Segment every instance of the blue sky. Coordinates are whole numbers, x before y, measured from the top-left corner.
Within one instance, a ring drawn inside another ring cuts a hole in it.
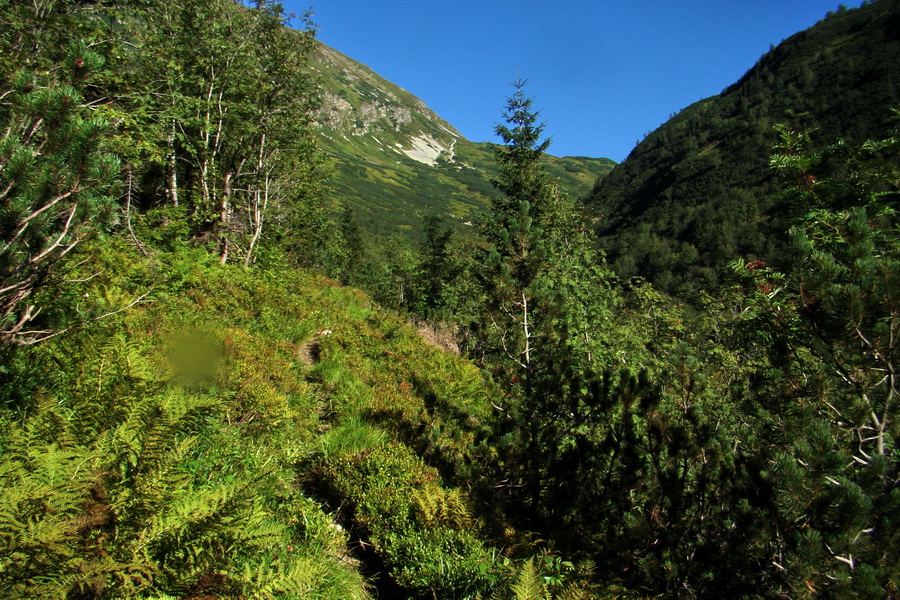
[[[286,0],[285,9],[300,12],[312,8],[320,40],[367,66],[417,96],[472,141],[495,141],[493,126],[501,120],[503,105],[518,74],[530,82],[525,92],[533,97],[553,141],[549,151],[553,155],[605,156],[621,162],[640,139],[685,106],[721,91],[742,76],[772,45],[814,24],[839,5],[835,0],[591,0],[448,0],[317,0],[312,6],[302,0]]]

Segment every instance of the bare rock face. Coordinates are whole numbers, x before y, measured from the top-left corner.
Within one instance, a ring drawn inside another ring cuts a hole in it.
[[[363,103],[355,106],[343,95],[325,91],[322,96],[322,105],[319,111],[319,122],[324,126],[354,135],[363,135],[378,129],[392,129],[399,132],[402,126],[410,124],[413,119],[413,109],[400,103],[399,99],[390,95],[386,98]]]
[[[412,106],[403,104],[400,99],[388,93],[385,98],[362,103],[355,106],[343,95],[326,91],[322,95],[322,105],[319,111],[319,121],[322,126],[337,130],[352,135],[364,135],[381,130],[392,130],[400,132],[405,125],[410,125],[414,120],[414,113],[430,121],[439,121],[438,117],[418,98]],[[448,128],[442,127],[438,124],[438,129],[458,138],[458,133]]]
[[[318,113],[318,122],[323,125],[334,128],[340,128],[345,119],[352,113],[353,108],[349,101],[339,95],[326,92],[322,94],[322,105]]]

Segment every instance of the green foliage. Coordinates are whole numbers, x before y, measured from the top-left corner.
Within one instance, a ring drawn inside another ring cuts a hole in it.
[[[571,346],[563,336],[560,355],[548,354],[548,379],[533,377],[533,389],[540,390],[523,420],[511,413],[505,435],[497,441],[499,473],[522,473],[507,479],[509,498],[523,498],[518,488],[539,472],[538,494],[523,495],[534,512],[528,521],[570,554],[586,556],[610,568],[602,579],[604,593],[657,594],[693,597],[888,597],[895,589],[896,504],[895,409],[892,375],[896,225],[893,204],[898,185],[890,158],[896,146],[892,139],[859,145],[839,144],[812,155],[804,148],[804,138],[783,127],[785,151],[771,161],[785,176],[789,195],[811,209],[792,230],[796,250],[795,269],[786,275],[760,261],[734,261],[738,285],[684,307],[639,281],[630,281],[608,315],[610,352],[602,344]],[[524,569],[515,591],[524,596],[546,597],[531,571]],[[529,439],[527,464],[514,448]],[[600,295],[588,303],[587,315],[598,312]],[[590,323],[590,317],[575,317],[571,324]],[[581,359],[593,347],[597,361]],[[531,428],[530,438],[517,434],[523,426]],[[609,364],[631,367],[613,372]]]
[[[895,166],[882,158],[896,153],[896,137],[855,147],[839,144],[813,156],[804,147],[805,138],[786,128],[781,132],[789,153],[778,155],[772,161],[793,185],[788,192],[810,198],[811,211],[790,231],[799,257],[794,273],[795,295],[792,299],[802,317],[803,329],[789,343],[817,359],[811,365],[821,384],[806,419],[807,439],[795,445],[783,459],[784,479],[792,498],[807,509],[793,515],[794,522],[806,523],[819,537],[805,531],[797,544],[797,565],[810,571],[807,578],[823,589],[877,597],[879,588],[888,590],[898,557],[890,548],[896,546],[898,531],[894,520],[885,516],[896,508],[897,428],[893,361],[900,265],[900,251],[894,206],[900,182]],[[839,176],[829,172],[829,159],[837,156],[844,160]],[[796,511],[791,502],[785,508]]]
[[[305,16],[298,18],[300,30],[286,27],[290,19],[279,3],[257,2],[249,7],[231,0],[211,0],[175,6],[157,1],[111,9],[118,21],[117,71],[107,84],[116,102],[105,109],[122,123],[118,143],[134,170],[139,187],[135,195],[140,207],[184,207],[190,238],[216,250],[223,261],[238,259],[252,265],[261,247],[273,243],[292,247],[312,264],[321,259],[317,247],[325,236],[324,178],[312,128],[312,116],[317,103],[316,89],[304,65],[315,45],[313,28]],[[302,226],[307,235],[297,233]]]
[[[492,557],[477,537],[470,508],[458,490],[444,488],[435,470],[424,465],[406,447],[385,441],[384,436],[356,421],[329,432],[322,448],[322,458],[317,467],[319,477],[346,503],[354,521],[362,528],[362,544],[370,543],[388,561],[393,579],[419,598],[434,594],[448,598],[463,598],[486,586],[490,580]]]
[[[355,273],[351,281],[369,292],[376,301],[383,306],[395,309],[401,309],[415,305],[422,274],[418,256],[403,236],[395,234],[386,239],[382,247],[374,249],[367,258],[354,266]]]
[[[552,245],[558,241],[557,231],[562,224],[563,201],[549,179],[540,162],[550,140],[541,140],[543,125],[537,125],[538,114],[532,109],[532,100],[525,96],[523,89],[526,82],[518,81],[513,84],[517,91],[508,100],[505,115],[506,124],[497,125],[496,131],[506,145],[498,147],[496,153],[501,176],[493,183],[504,195],[492,202],[491,211],[484,226],[484,235],[487,245],[483,263],[485,267],[482,277],[488,303],[483,314],[482,343],[505,369],[526,372],[531,368],[533,347],[548,325],[546,290],[548,286],[546,264],[559,248]],[[514,377],[509,371],[506,379]]]
[[[222,269],[210,255],[195,251],[144,261],[106,246],[84,270],[115,264],[121,279],[97,278],[83,284],[91,289],[141,286],[161,272],[168,276],[154,288],[155,302],[117,316],[127,323],[56,338],[29,353],[30,361],[44,361],[42,391],[33,390],[18,413],[5,411],[2,444],[4,528],[2,575],[9,596],[52,594],[78,589],[87,597],[181,596],[200,593],[252,597],[364,597],[362,579],[343,558],[346,541],[329,516],[296,486],[296,463],[318,434],[317,408],[324,391],[303,380],[297,348],[325,324],[338,325],[321,310],[339,316],[352,296],[323,285],[320,278],[295,277],[293,287],[320,295],[308,303],[280,288],[283,278]],[[366,323],[348,315],[348,322]]]
[[[607,357],[608,345],[615,336],[608,329],[611,305],[615,302],[602,256],[595,252],[569,201],[559,193],[543,169],[540,159],[549,142],[541,140],[542,127],[522,89],[523,82],[516,82],[516,92],[508,101],[505,125],[498,125],[497,131],[507,144],[497,150],[501,178],[495,183],[505,196],[493,203],[492,212],[484,227],[485,245],[478,275],[484,301],[473,328],[483,362],[510,391],[510,401],[500,409],[506,412],[494,435],[501,458],[495,476],[519,514],[522,523],[540,530],[557,530],[556,539],[566,539],[573,533],[563,516],[573,510],[571,503],[558,504],[551,498],[559,482],[572,481],[572,465],[561,459],[579,430],[592,427],[591,385],[597,362]]]
[[[86,337],[57,360],[79,362],[80,369],[66,364],[57,397],[44,397],[23,421],[5,434],[3,446],[2,578],[5,597],[37,596],[115,598],[168,594],[210,593],[265,598],[291,597],[316,590],[326,598],[362,597],[358,581],[313,557],[336,552],[341,540],[330,540],[329,524],[315,505],[305,504],[291,485],[290,457],[267,449],[268,443],[249,434],[249,427],[227,425],[232,402],[209,394],[188,392],[161,379],[146,349],[135,346],[123,336],[100,333]],[[291,523],[316,523],[317,529],[298,529]],[[258,448],[249,456],[237,449],[248,444]]]
[[[320,498],[319,488],[310,484],[312,473],[333,470],[340,499],[330,506],[357,506],[348,531],[376,546],[397,581],[416,596],[430,597],[432,589],[463,597],[491,587],[496,580],[495,553],[485,547],[486,534],[467,493],[444,480],[475,481],[486,425],[491,420],[490,391],[477,368],[424,343],[402,320],[370,305],[365,297],[318,276],[273,268],[255,273],[220,264],[200,248],[143,259],[108,243],[92,246],[92,260],[74,273],[103,273],[80,284],[91,299],[127,297],[153,283],[152,301],[111,317],[109,330],[96,326],[50,340],[27,358],[54,363],[39,385],[55,394],[44,406],[26,389],[20,417],[25,424],[49,419],[77,437],[73,452],[82,457],[97,455],[97,469],[111,472],[103,481],[107,500],[131,504],[111,508],[121,535],[103,549],[134,557],[133,547],[152,535],[160,546],[143,567],[150,574],[133,584],[134,594],[216,593],[226,595],[289,597],[302,585],[309,596],[356,597],[362,592],[360,575],[348,570],[357,559],[340,561],[346,539],[331,519],[346,519],[348,514],[326,515],[311,497]],[[121,573],[132,567],[114,562],[97,581],[110,597],[126,594]],[[77,538],[66,547],[72,561],[84,560]],[[48,447],[19,441],[39,456],[52,456]],[[64,574],[47,572],[48,585],[64,585]],[[75,518],[87,490],[73,501]],[[112,475],[124,471],[135,474],[128,480]],[[14,579],[19,568],[12,564],[7,572]],[[62,416],[47,416],[59,406]],[[190,550],[210,546],[210,553]],[[12,447],[11,436],[0,447]]]
[[[490,598],[494,600],[577,600],[597,597],[598,589],[585,581],[593,574],[593,563],[587,562],[576,566],[572,563],[561,559],[558,555],[545,551],[518,563],[508,562],[509,573],[506,581],[502,587],[496,587]]]
[[[773,167],[784,176],[785,204],[757,205],[745,187],[755,146],[767,144],[766,108],[754,105],[781,70],[800,64],[778,49],[720,99],[735,112],[725,118],[711,101],[684,112],[644,144],[672,152],[664,181],[648,170],[640,189],[657,191],[669,215],[662,229],[610,204],[614,219],[636,219],[618,260],[676,287],[678,265],[689,264],[692,281],[716,282],[720,276],[708,253],[731,259],[731,285],[682,304],[641,280],[613,278],[584,221],[558,186],[556,167],[583,183],[585,159],[548,160],[538,116],[519,82],[498,132],[496,193],[487,188],[484,150],[459,141],[454,162],[444,155],[427,175],[375,152],[364,165],[340,142],[339,194],[361,180],[380,212],[396,206],[383,187],[399,181],[412,198],[466,187],[449,201],[460,219],[490,197],[491,211],[479,233],[441,217],[442,202],[420,202],[424,236],[418,248],[395,236],[374,244],[345,201],[339,225],[328,214],[311,127],[316,95],[306,64],[315,42],[310,31],[286,31],[280,5],[207,0],[185,4],[2,3],[0,116],[7,128],[0,151],[4,287],[22,296],[7,305],[7,337],[25,333],[28,319],[52,336],[41,345],[0,350],[0,596],[91,598],[365,598],[368,593],[411,598],[892,597],[898,592],[897,388],[894,381],[900,272],[897,220],[896,139],[807,148],[815,138],[784,125]],[[763,226],[792,215],[793,269],[740,257],[770,244],[763,234],[736,239],[737,227]],[[340,73],[326,91],[357,106],[386,99],[376,75],[356,72],[351,62],[323,49]],[[831,17],[808,37],[868,49],[853,25],[891,11],[887,1]],[[435,121],[420,110],[405,115],[398,91],[383,107],[390,143],[428,132]],[[121,235],[88,239],[112,214],[116,151],[125,159]],[[371,297],[296,267],[297,263],[317,266],[372,291]],[[415,327],[372,301],[446,324]],[[681,193],[736,199],[718,207],[682,202]],[[803,63],[797,81],[821,79],[820,66]],[[821,62],[834,68],[842,49],[825,45]],[[351,113],[356,134],[377,122]],[[478,365],[444,350],[469,349]],[[750,162],[730,160],[739,145]],[[730,185],[706,185],[716,172]],[[67,286],[47,285],[64,272]],[[88,251],[71,257],[76,240]],[[55,332],[57,314],[70,316]]]

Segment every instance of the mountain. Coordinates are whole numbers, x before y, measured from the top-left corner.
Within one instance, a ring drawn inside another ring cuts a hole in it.
[[[648,136],[608,176],[599,181],[588,202],[601,219],[599,232],[615,270],[622,276],[643,275],[665,291],[686,293],[718,285],[721,265],[739,256],[770,261],[781,267],[785,266],[784,235],[791,212],[768,162],[779,137],[772,125],[783,123],[814,129],[813,139],[820,147],[842,138],[853,142],[886,135],[892,130],[891,108],[897,106],[900,80],[900,1],[880,0],[852,10],[840,9],[807,30],[796,34],[769,51],[740,80],[719,94],[687,107]]]
[[[321,78],[323,104],[319,113],[322,146],[334,171],[333,194],[339,203],[349,205],[367,230],[380,236],[403,231],[416,235],[422,229],[422,217],[427,215],[450,216],[464,222],[473,218],[496,192],[490,182],[496,172],[491,144],[471,142],[425,105],[423,101],[382,77],[364,65],[321,43],[311,65]],[[605,158],[569,157],[548,157],[547,170],[556,177],[562,190],[575,197],[584,197],[599,178],[616,164]]]

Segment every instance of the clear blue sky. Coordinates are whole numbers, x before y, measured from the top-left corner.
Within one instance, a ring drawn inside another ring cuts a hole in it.
[[[534,98],[553,141],[549,151],[553,155],[605,156],[621,162],[640,139],[686,105],[720,92],[743,75],[774,44],[815,23],[840,4],[835,0],[553,0],[540,2],[533,0],[314,0],[311,6],[303,0],[286,0],[285,9],[300,12],[312,8],[320,40],[372,69],[415,95],[472,141],[494,141],[493,126],[500,120],[509,85],[519,75],[530,82],[525,91]]]

